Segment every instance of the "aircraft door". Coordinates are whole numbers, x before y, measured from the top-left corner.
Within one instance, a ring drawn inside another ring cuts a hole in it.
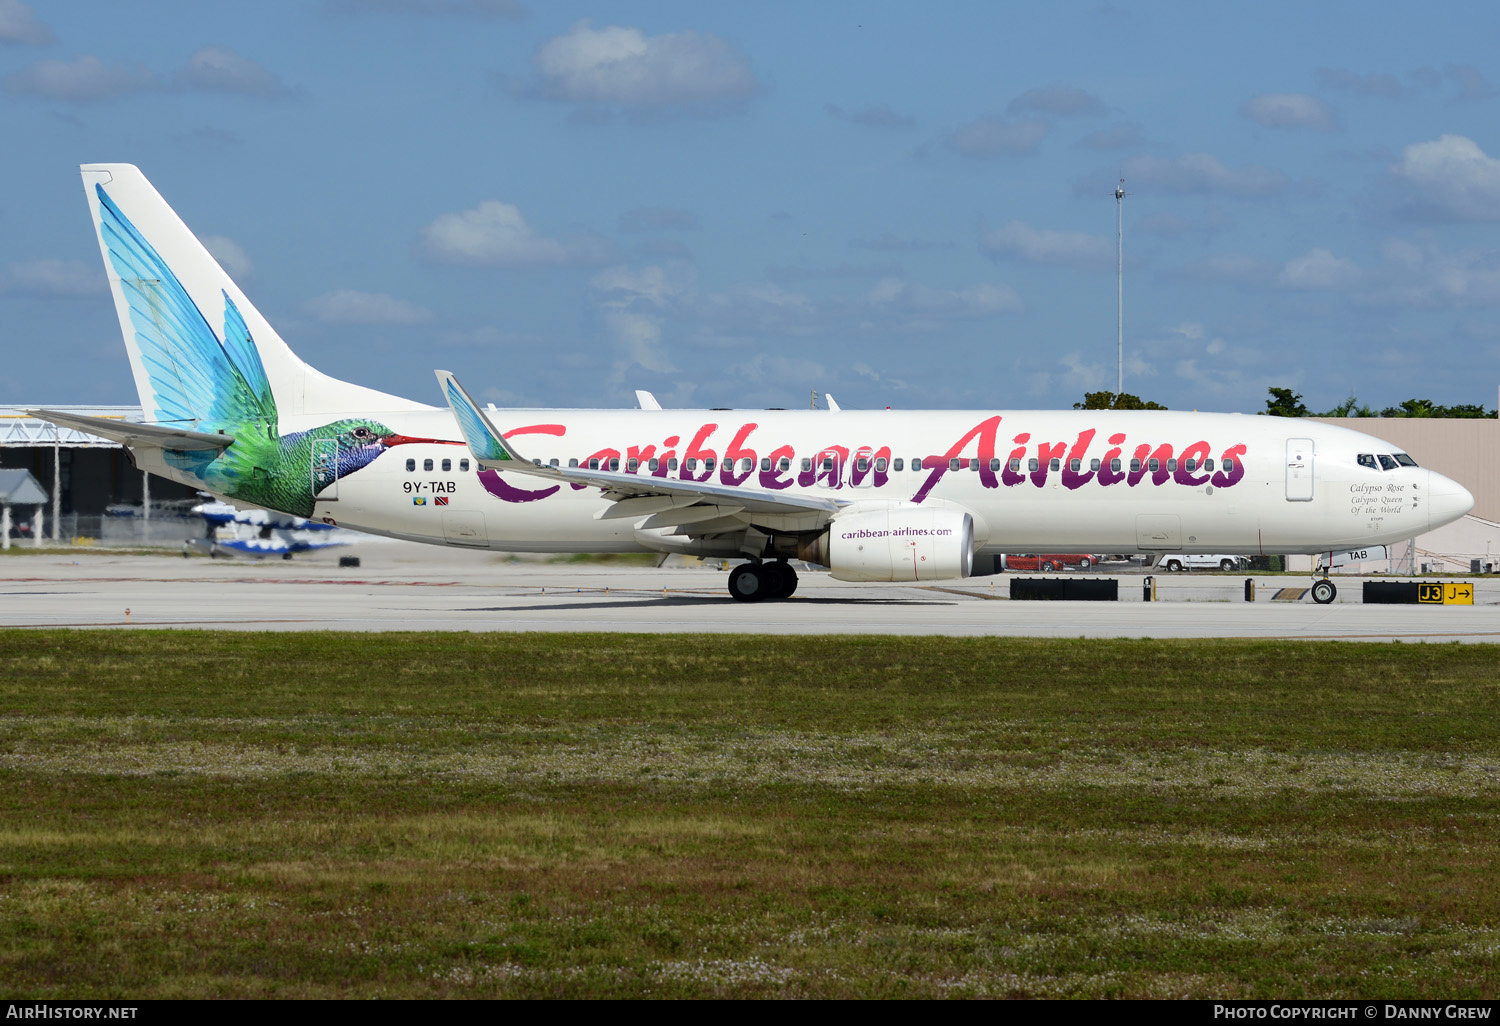
[[[337,439],[317,439],[312,443],[311,460],[311,484],[312,494],[320,501],[335,501],[338,497],[337,458]]]
[[[1314,486],[1313,472],[1314,442],[1309,438],[1291,438],[1287,440],[1286,457],[1287,466],[1286,475],[1286,501],[1312,501]]]

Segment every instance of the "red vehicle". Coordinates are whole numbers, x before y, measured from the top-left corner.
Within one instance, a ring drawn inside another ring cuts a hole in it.
[[[1098,563],[1103,557],[1096,554],[1007,554],[1002,557],[1004,570],[1020,570],[1050,572],[1067,567],[1075,567],[1086,570]]]

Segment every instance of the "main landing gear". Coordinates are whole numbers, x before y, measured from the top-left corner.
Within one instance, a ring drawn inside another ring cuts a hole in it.
[[[737,566],[730,574],[728,581],[729,594],[736,600],[746,602],[756,602],[769,599],[780,599],[790,597],[797,589],[798,579],[796,571],[783,561],[748,563]]]

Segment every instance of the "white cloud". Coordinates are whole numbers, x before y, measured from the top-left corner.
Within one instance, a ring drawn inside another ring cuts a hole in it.
[[[426,15],[474,15],[518,19],[526,17],[529,13],[528,9],[516,0],[339,0],[333,6],[350,11],[387,12]]]
[[[992,256],[1012,258],[1034,263],[1095,270],[1114,269],[1116,262],[1116,245],[1113,239],[1075,231],[1061,231],[1035,228],[1020,221],[1012,221],[1002,227],[980,233],[980,250]]]
[[[829,103],[825,105],[825,111],[835,118],[870,127],[882,127],[886,128],[907,127],[915,124],[915,120],[909,116],[897,113],[885,103],[868,106],[854,111],[848,111],[837,105]]]
[[[591,235],[562,240],[545,237],[531,227],[516,206],[496,200],[487,200],[470,210],[440,215],[422,231],[418,245],[420,254],[433,262],[474,266],[493,266],[514,269],[545,267],[598,265],[607,261],[609,254],[608,242]]]
[[[1109,109],[1102,99],[1080,88],[1061,85],[1054,85],[1049,87],[1030,89],[1007,105],[1007,114],[1027,113],[1056,116],[1091,116],[1105,114]]]
[[[1050,127],[1046,122],[1032,119],[1010,120],[995,117],[979,118],[959,128],[948,136],[947,143],[950,148],[961,155],[972,157],[1027,154],[1033,152],[1050,131]]]
[[[158,83],[154,74],[139,65],[117,64],[111,67],[92,55],[84,55],[72,61],[54,59],[40,61],[6,77],[5,90],[9,93],[41,96],[50,99],[78,103],[98,102],[118,96],[157,88]]]
[[[1112,194],[1119,178],[1124,176],[1128,191],[1179,194],[1226,194],[1244,197],[1263,197],[1277,192],[1287,184],[1286,177],[1274,169],[1253,165],[1232,170],[1211,154],[1198,152],[1171,158],[1142,155],[1126,159],[1118,170],[1111,168],[1101,169],[1075,183],[1075,195],[1091,195],[1100,192]]]
[[[72,298],[90,296],[107,291],[107,281],[100,266],[79,261],[50,258],[42,258],[10,263],[0,277],[0,293],[12,295],[42,298]]]
[[[315,319],[327,324],[382,326],[411,326],[430,322],[433,318],[432,312],[416,304],[382,293],[370,293],[352,290],[335,290],[306,301],[305,308]]]
[[[269,97],[289,96],[290,91],[275,75],[256,62],[224,47],[206,46],[196,51],[176,76],[177,83],[184,88],[209,91],[240,93]]]
[[[1284,288],[1303,291],[1337,291],[1351,288],[1360,282],[1361,274],[1359,267],[1348,259],[1337,257],[1329,250],[1322,248],[1315,248],[1306,254],[1288,261],[1276,278],[1277,284]]]
[[[1490,157],[1471,139],[1457,135],[1443,135],[1439,139],[1406,146],[1400,159],[1390,168],[1390,176],[1399,194],[1397,205],[1405,214],[1423,219],[1451,221],[1500,221],[1500,162]]]
[[[1076,145],[1086,148],[1097,149],[1118,149],[1138,146],[1144,144],[1144,138],[1140,124],[1127,122],[1110,126],[1093,132],[1079,140]]]
[[[620,230],[624,232],[634,232],[695,229],[698,225],[697,215],[688,211],[665,207],[647,207],[630,210],[620,217]]]
[[[1399,97],[1404,91],[1396,75],[1385,73],[1375,73],[1361,74],[1345,69],[1324,68],[1317,69],[1316,76],[1319,82],[1326,87],[1341,89],[1366,95],[1393,98]]]
[[[250,277],[253,273],[253,264],[246,252],[233,240],[225,236],[213,235],[200,236],[200,241],[227,274],[238,280]]]
[[[1244,254],[1225,253],[1211,255],[1171,271],[1170,276],[1192,280],[1217,282],[1231,284],[1263,284],[1271,280],[1281,269],[1274,263]]]
[[[1370,287],[1363,299],[1371,305],[1378,307],[1396,306],[1423,309],[1451,309],[1457,307],[1487,307],[1500,305],[1500,249],[1467,249],[1450,252],[1443,251],[1430,241],[1423,245],[1400,239],[1389,239],[1382,245],[1380,251],[1383,262],[1377,273],[1370,275]]]
[[[1302,128],[1323,132],[1333,132],[1337,126],[1337,120],[1333,109],[1321,99],[1305,94],[1264,94],[1248,100],[1241,108],[1241,114],[1267,128]]]
[[[877,283],[864,298],[863,302],[867,312],[878,316],[883,328],[909,333],[939,330],[950,322],[983,319],[1003,313],[1019,311],[1024,305],[1013,289],[1004,283],[980,283],[957,289],[935,288],[895,277],[888,277]]]
[[[723,39],[691,30],[648,37],[637,27],[609,26],[595,30],[587,18],[574,24],[567,33],[549,40],[538,51],[532,61],[536,92],[543,97],[577,103],[614,104],[638,108],[711,108],[746,99],[760,90],[747,59]]]
[[[49,28],[37,19],[27,4],[17,0],[0,0],[0,41],[30,45],[45,45],[55,41],[55,37]]]

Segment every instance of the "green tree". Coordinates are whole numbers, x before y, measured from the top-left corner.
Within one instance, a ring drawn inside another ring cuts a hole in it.
[[[1268,388],[1271,398],[1267,400],[1264,415],[1279,417],[1306,417],[1311,415],[1309,409],[1302,403],[1303,396],[1286,388],[1273,387]]]
[[[1153,402],[1143,400],[1133,394],[1125,393],[1118,394],[1108,391],[1086,393],[1082,402],[1073,404],[1073,408],[1079,410],[1168,410],[1166,406]]]

